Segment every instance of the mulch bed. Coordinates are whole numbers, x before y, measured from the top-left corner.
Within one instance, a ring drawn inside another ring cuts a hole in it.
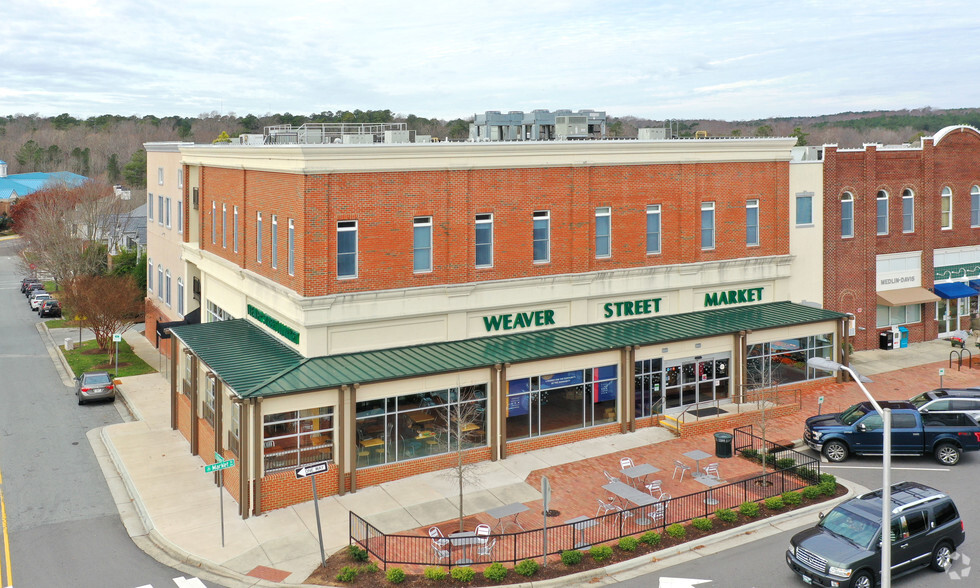
[[[773,511],[761,507],[759,516],[750,518],[740,515],[734,523],[725,523],[712,517],[713,527],[710,531],[700,531],[686,524],[686,537],[682,539],[671,538],[660,528],[661,542],[655,548],[641,542],[634,552],[626,552],[619,549],[615,542],[608,544],[613,546],[613,553],[610,559],[600,562],[594,561],[588,552],[584,552],[580,564],[565,566],[557,556],[550,556],[547,567],[542,567],[531,577],[522,576],[513,571],[513,564],[505,564],[509,571],[502,584],[512,584],[556,578],[571,574],[603,567],[635,558],[684,543],[691,543],[691,549],[698,549],[697,540],[713,534],[811,505],[821,503],[846,494],[847,489],[839,485],[834,496],[822,496],[813,500],[804,499],[801,505]],[[363,569],[367,564],[359,564],[353,561],[345,549],[328,558],[325,566],[321,566],[308,577],[304,583],[318,585],[347,585],[362,588],[389,588],[396,585],[387,582],[383,569],[374,572]],[[432,581],[421,575],[408,574],[404,582],[398,585],[411,588],[440,586],[449,584],[461,585],[448,577],[441,581]],[[500,584],[487,580],[483,575],[486,564],[475,565],[476,575],[472,582],[465,585],[476,587],[493,586]],[[346,566],[363,568],[353,582],[342,583],[337,580],[337,574]],[[540,557],[536,560],[541,563]]]

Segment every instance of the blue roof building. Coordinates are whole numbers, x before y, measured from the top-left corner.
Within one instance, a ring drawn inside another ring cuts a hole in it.
[[[87,181],[87,177],[67,171],[51,172],[37,172],[7,175],[7,162],[0,160],[0,210],[9,211],[9,206],[15,201],[39,190],[50,183],[64,183],[70,186],[77,186]]]

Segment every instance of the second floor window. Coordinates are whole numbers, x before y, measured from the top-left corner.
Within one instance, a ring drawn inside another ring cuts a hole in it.
[[[648,205],[646,209],[646,250],[647,254],[657,254],[661,253],[661,205]]]
[[[164,222],[164,196],[158,194],[158,224],[163,226]]]
[[[152,294],[154,288],[153,286],[153,282],[154,266],[152,262],[152,259],[148,259],[147,282],[147,289],[148,293]]]
[[[611,257],[611,209],[608,207],[601,207],[596,209],[595,214],[595,253],[597,258]]]
[[[888,235],[888,193],[883,190],[877,192],[876,203],[876,229],[877,235]]]
[[[980,186],[975,185],[971,187],[971,227],[980,227]]]
[[[179,314],[184,315],[184,287],[182,278],[178,276],[177,283],[177,310]]]
[[[941,230],[947,230],[952,229],[952,190],[948,187],[943,187],[941,194]]]
[[[352,278],[357,276],[357,221],[339,221],[337,227],[337,272],[338,278]]]
[[[158,298],[162,300],[164,297],[163,288],[164,290],[164,270],[162,264],[157,264],[157,292]]]
[[[288,219],[288,253],[287,270],[289,275],[294,275],[295,269],[295,228],[293,219]]]
[[[169,308],[171,305],[171,275],[168,269],[165,273],[165,302]]]
[[[165,225],[167,228],[171,228],[171,198],[166,196],[165,203],[165,213],[166,217],[165,221]]]
[[[183,224],[183,210],[182,199],[178,199],[176,208],[177,232],[182,234]]]
[[[813,210],[812,206],[814,193],[810,192],[803,192],[796,194],[796,225],[809,225],[813,224]]]
[[[222,207],[221,228],[222,243],[222,247],[225,248],[227,247],[227,205],[223,203]]]
[[[705,250],[715,248],[715,206],[714,202],[701,202],[701,248]]]
[[[414,233],[413,238],[413,271],[417,273],[420,272],[427,272],[432,270],[432,221],[431,217],[415,217],[413,223],[413,229]]]
[[[746,207],[746,246],[757,246],[760,244],[759,225],[759,202],[757,199],[747,200]]]
[[[475,222],[475,264],[477,268],[486,267],[492,267],[493,263],[493,214],[477,214]]]
[[[154,201],[154,197],[152,193],[148,193],[147,212],[148,216],[148,220],[154,220],[154,207],[155,203]]]
[[[914,192],[910,189],[905,189],[902,194],[902,200],[903,232],[908,233],[914,232]]]
[[[211,232],[212,244],[217,244],[217,213],[216,202],[212,202],[211,227]]]
[[[840,199],[841,214],[840,227],[840,233],[842,238],[852,238],[854,235],[854,204],[853,195],[849,192],[844,192]]]
[[[533,213],[533,261],[536,263],[547,263],[550,259],[550,211],[537,211]]]
[[[278,222],[277,219],[277,215],[272,215],[271,220],[271,249],[270,258],[272,269],[277,267]]]
[[[237,254],[239,247],[239,210],[237,205],[233,207],[233,249]]]
[[[263,232],[263,221],[261,212],[256,212],[256,259],[257,263],[262,263],[262,254]]]

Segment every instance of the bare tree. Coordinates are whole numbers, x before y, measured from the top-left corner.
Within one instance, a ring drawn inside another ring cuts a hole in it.
[[[479,398],[474,388],[464,386],[458,388],[460,396],[448,405],[448,420],[442,422],[437,425],[437,431],[448,441],[448,448],[455,458],[453,465],[447,470],[446,475],[457,484],[459,501],[458,508],[459,531],[463,531],[464,510],[463,506],[464,486],[476,482],[479,465],[474,461],[466,461],[466,450],[477,446],[476,442],[485,425],[485,398]]]
[[[71,313],[81,317],[82,324],[93,331],[97,343],[101,351],[107,351],[113,334],[126,332],[133,324],[142,320],[144,306],[142,292],[131,276],[97,276],[83,275],[74,278],[66,284],[65,290],[62,300]]]
[[[767,449],[767,428],[769,424],[768,410],[771,405],[775,405],[778,401],[778,388],[779,384],[773,371],[769,358],[763,356],[747,362],[746,375],[746,401],[756,404],[758,412],[753,424],[759,429],[762,442],[760,454],[762,465],[761,475],[765,475],[767,471],[768,454]]]

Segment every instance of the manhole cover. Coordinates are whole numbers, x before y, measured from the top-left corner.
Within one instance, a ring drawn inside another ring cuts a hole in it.
[[[552,509],[550,509],[544,512],[545,516],[550,518],[552,517],[556,517],[560,515],[560,511]]]

